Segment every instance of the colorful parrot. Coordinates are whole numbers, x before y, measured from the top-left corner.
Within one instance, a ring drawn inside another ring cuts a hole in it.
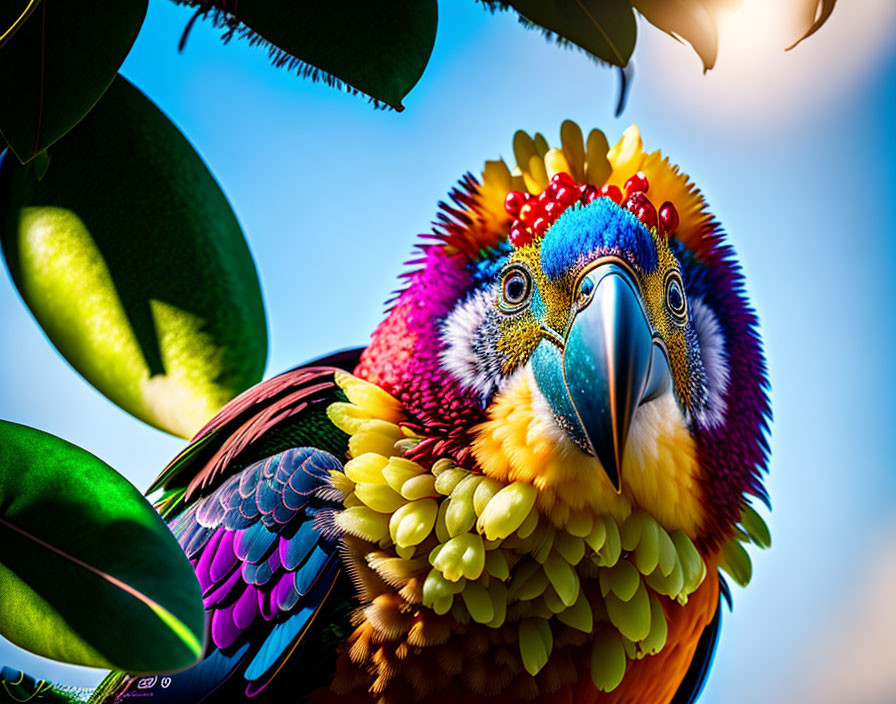
[[[761,483],[767,462],[768,384],[756,317],[746,299],[740,267],[698,190],[658,152],[646,153],[634,125],[612,149],[598,129],[587,135],[567,120],[559,149],[519,131],[513,140],[517,167],[487,161],[481,180],[467,174],[440,209],[432,234],[425,235],[384,320],[365,349],[340,353],[274,377],[229,402],[149,488],[162,493],[157,505],[197,571],[208,616],[208,652],[198,666],[164,678],[112,674],[89,699],[98,704],[150,697],[156,702],[310,701],[319,703],[501,702],[679,704],[696,700],[709,670],[720,627],[720,596],[728,594],[719,567],[744,584],[752,571],[743,543],[769,544],[768,530],[750,500],[769,501]]]

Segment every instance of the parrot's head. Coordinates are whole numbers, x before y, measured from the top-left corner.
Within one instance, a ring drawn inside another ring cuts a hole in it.
[[[684,176],[657,153],[645,154],[636,128],[630,128],[612,150],[597,130],[584,142],[574,123],[563,125],[563,149],[549,149],[543,137],[518,133],[513,143],[519,166],[512,172],[501,162],[488,162],[481,184],[468,178],[453,195],[457,206],[445,206],[432,241],[423,245],[416,269],[365,353],[358,373],[382,385],[404,404],[410,426],[427,439],[415,450],[434,459],[447,455],[496,479],[530,482],[538,488],[540,508],[561,526],[584,513],[611,513],[622,520],[634,509],[648,510],[667,530],[679,529],[708,547],[730,538],[746,494],[764,497],[760,474],[766,463],[767,381],[755,317],[745,298],[739,269],[701,197]]]

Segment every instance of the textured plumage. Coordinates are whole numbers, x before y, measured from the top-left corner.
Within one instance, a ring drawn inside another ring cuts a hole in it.
[[[441,210],[433,233],[424,238],[385,319],[363,351],[345,353],[273,378],[230,402],[154,482],[160,510],[196,568],[209,616],[208,658],[151,694],[168,702],[234,701],[236,697],[360,701],[691,702],[697,697],[709,667],[719,630],[720,566],[744,583],[751,567],[740,542],[769,543],[766,528],[745,497],[766,498],[760,479],[766,460],[767,386],[761,346],[734,255],[692,184],[658,153],[646,154],[634,127],[611,150],[598,130],[584,140],[577,126],[564,122],[560,149],[520,132],[513,141],[518,168],[489,161],[481,181],[467,175]],[[137,680],[113,674],[92,699],[104,703],[143,694]]]

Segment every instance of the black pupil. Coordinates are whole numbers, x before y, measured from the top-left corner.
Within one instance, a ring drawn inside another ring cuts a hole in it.
[[[681,310],[683,306],[683,302],[680,287],[677,282],[673,282],[669,290],[669,303],[671,308],[675,311]]]
[[[514,276],[506,283],[506,291],[508,300],[513,301],[517,301],[521,300],[525,292],[525,285],[520,276]]]

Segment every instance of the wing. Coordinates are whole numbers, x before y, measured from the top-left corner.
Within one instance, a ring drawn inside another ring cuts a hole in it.
[[[233,701],[262,692],[288,662],[314,660],[317,666],[335,658],[335,644],[343,635],[342,624],[347,631],[350,587],[341,572],[337,551],[337,533],[328,519],[330,510],[341,506],[341,495],[330,486],[330,471],[342,471],[342,459],[347,451],[347,436],[327,420],[326,406],[346,398],[332,378],[336,369],[350,366],[360,351],[339,354],[332,367],[300,367],[257,385],[229,403],[161,474],[150,489],[164,492],[157,505],[194,566],[202,589],[207,616],[208,651],[202,662],[186,671],[165,677],[128,677],[119,673],[108,678],[90,701],[100,702],[150,696],[161,702]],[[295,693],[316,687],[317,680],[304,674]]]
[[[299,654],[312,625],[335,588],[340,575],[336,533],[327,530],[324,518],[329,510],[338,506],[338,498],[329,483],[329,471],[341,471],[342,463],[327,452],[308,447],[291,449],[254,463],[230,477],[214,491],[190,505],[169,522],[172,530],[193,564],[202,589],[207,618],[209,649],[201,664],[166,678],[131,678],[122,697],[145,695],[149,691],[160,701],[200,702],[224,686],[228,698],[237,699],[235,689],[242,688],[247,696],[255,696],[268,685],[290,657]],[[237,673],[242,673],[235,683],[228,682]]]
[[[347,450],[347,435],[331,424],[326,415],[326,408],[331,402],[347,400],[332,376],[337,369],[351,370],[358,363],[362,348],[341,352],[286,372],[252,387],[231,401],[194,437],[189,446],[172,461],[147,490],[147,495],[163,488],[166,492],[160,507],[164,515],[169,515],[183,502],[207,493],[226,477],[256,461],[293,447],[309,446],[324,450],[341,457]]]
[[[713,619],[705,628],[701,636],[691,664],[674,697],[670,704],[694,704],[698,699],[705,685],[714,657],[718,643],[721,624],[722,598],[731,608],[731,600],[730,591],[723,577],[719,574],[720,588],[719,602]]]

